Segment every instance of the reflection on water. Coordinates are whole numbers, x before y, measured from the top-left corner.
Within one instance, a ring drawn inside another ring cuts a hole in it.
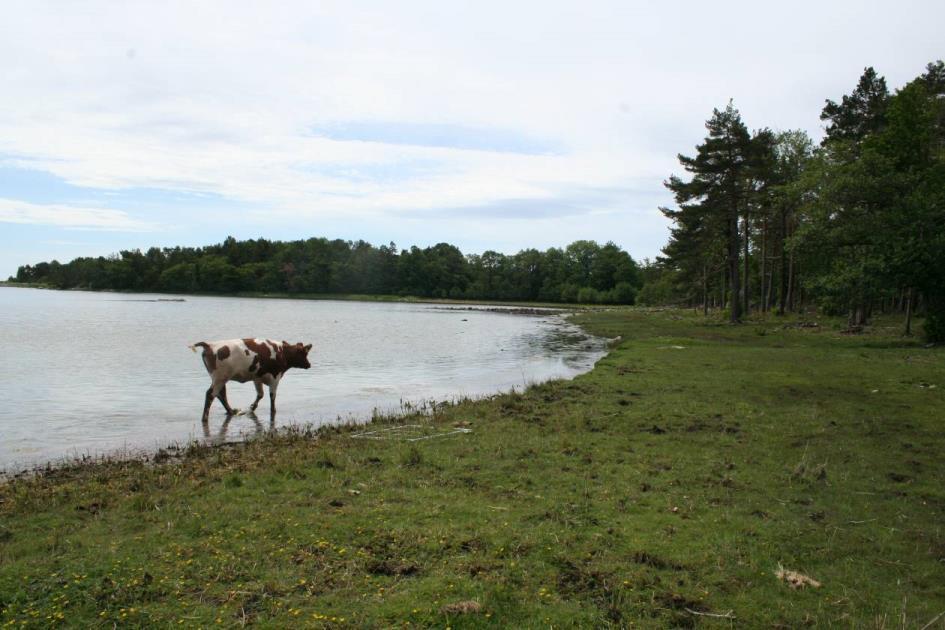
[[[216,431],[211,430],[211,423],[202,423],[203,437],[205,442],[209,444],[220,444],[235,439],[227,436],[232,422],[236,418],[245,418],[253,424],[247,429],[241,430],[236,437],[240,439],[261,435],[266,430],[274,430],[276,413],[271,413],[269,421],[265,428],[255,412],[249,411],[226,416]]]
[[[139,449],[151,450],[169,443],[203,438],[214,442],[246,439],[270,427],[252,413],[227,418],[218,402],[214,404],[207,429],[199,422],[209,378],[199,356],[186,347],[195,342],[250,336],[313,343],[311,370],[289,370],[278,391],[278,425],[366,421],[376,413],[398,412],[407,404],[483,396],[553,378],[568,378],[590,369],[606,350],[604,340],[589,337],[554,312],[536,311],[521,315],[513,309],[454,309],[420,304],[155,296],[0,288],[0,330],[8,352],[0,363],[0,382],[9,395],[0,409],[0,468],[23,467],[64,457]],[[246,409],[255,397],[253,384],[228,383],[228,398],[234,407]],[[268,420],[267,396],[256,411]]]

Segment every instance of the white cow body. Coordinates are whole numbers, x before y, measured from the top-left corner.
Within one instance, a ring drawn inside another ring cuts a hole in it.
[[[286,371],[293,367],[308,369],[310,365],[307,356],[312,346],[299,343],[278,342],[268,339],[245,338],[208,342],[198,342],[189,347],[195,352],[201,346],[204,364],[212,380],[211,386],[207,391],[203,416],[204,423],[208,420],[209,409],[214,398],[219,398],[229,415],[235,413],[227,401],[225,384],[230,380],[241,382],[253,381],[256,388],[257,398],[249,409],[254,412],[263,395],[263,385],[269,386],[271,414],[275,414],[275,398],[278,385]]]

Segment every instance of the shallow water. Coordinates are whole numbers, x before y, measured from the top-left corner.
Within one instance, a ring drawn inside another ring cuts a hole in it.
[[[0,365],[4,404],[0,406],[0,469],[15,470],[65,458],[149,449],[194,439],[237,440],[269,428],[268,395],[261,403],[256,416],[234,416],[228,423],[218,401],[212,406],[208,435],[199,420],[209,379],[200,357],[187,347],[197,341],[252,337],[313,343],[311,370],[289,370],[278,391],[276,426],[369,420],[373,413],[399,411],[404,405],[486,395],[553,378],[569,378],[590,369],[605,352],[605,341],[588,336],[559,316],[511,314],[420,304],[237,298],[184,297],[182,301],[166,301],[175,296],[51,291],[0,287],[0,330],[6,351]],[[255,397],[253,384],[228,384],[230,405],[245,409]]]

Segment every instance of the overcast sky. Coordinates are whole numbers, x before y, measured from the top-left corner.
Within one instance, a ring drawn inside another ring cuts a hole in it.
[[[864,67],[872,64],[894,89],[922,72],[926,63],[945,56],[945,2],[793,2],[789,3],[737,2],[448,2],[277,2],[122,2],[28,2],[4,2],[0,12],[0,278],[14,273],[18,264],[105,254],[125,248],[216,243],[227,236],[293,239],[317,236],[425,246],[446,240],[469,252],[560,246],[580,238],[615,241],[638,259],[655,256],[667,239],[667,226],[656,207],[671,202],[661,183],[704,136],[704,120],[733,97],[748,127],[803,128],[819,139],[822,102],[851,91]]]

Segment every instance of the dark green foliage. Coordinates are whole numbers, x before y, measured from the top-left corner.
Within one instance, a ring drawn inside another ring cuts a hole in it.
[[[715,110],[706,124],[709,133],[704,142],[696,147],[696,157],[678,156],[681,164],[693,177],[689,182],[672,175],[665,185],[673,192],[679,210],[661,208],[661,212],[675,222],[670,241],[664,249],[664,264],[678,272],[677,277],[691,282],[691,296],[701,295],[703,305],[707,307],[709,278],[723,270],[727,280],[731,322],[740,321],[742,309],[742,286],[747,283],[747,275],[740,272],[740,253],[748,228],[748,214],[759,183],[764,182],[765,166],[772,161],[769,157],[774,138],[767,130],[751,136],[734,106],[730,102],[725,110]],[[743,218],[743,228],[738,224]]]
[[[663,265],[659,263],[653,263],[643,266],[643,272],[646,279],[642,288],[637,295],[636,303],[645,306],[655,306],[672,304],[676,302],[677,294],[674,273]]]
[[[926,330],[934,340],[945,286],[945,239],[942,227],[945,223],[945,164],[942,93],[941,65],[930,64],[927,72],[888,98],[882,108],[882,124],[861,124],[865,131],[855,138],[847,136],[827,140],[804,178],[807,194],[804,221],[797,238],[798,251],[804,255],[809,270],[807,283],[824,304],[849,312],[851,327],[865,324],[875,303],[916,288],[923,299],[928,318]],[[880,117],[863,110],[863,117]]]
[[[34,283],[60,288],[81,288],[105,290],[232,294],[239,293],[340,294],[407,295],[430,298],[475,299],[632,304],[642,282],[637,264],[629,254],[610,242],[602,246],[593,241],[576,241],[563,250],[555,248],[542,252],[530,248],[512,256],[492,251],[466,257],[458,248],[445,242],[426,248],[412,247],[399,252],[395,244],[377,247],[365,242],[313,238],[303,241],[281,242],[262,239],[242,241],[229,237],[221,244],[198,248],[151,248],[143,255],[139,250],[125,251],[111,257],[79,258],[65,265],[55,261],[20,267],[14,280],[20,283]]]
[[[752,307],[763,312],[776,309],[779,314],[815,305],[828,314],[847,315],[850,331],[860,331],[875,311],[904,313],[908,334],[914,312],[926,317],[925,334],[930,341],[945,338],[945,168],[945,62],[928,63],[926,72],[890,96],[884,79],[867,67],[853,91],[838,102],[828,100],[820,118],[827,123],[825,138],[817,150],[803,132],[758,131],[750,138],[733,107],[715,113],[707,124],[710,134],[694,158],[680,156],[681,164],[694,176],[688,183],[673,176],[666,184],[675,194],[678,208],[660,210],[674,222],[671,238],[657,264],[647,269],[647,283],[640,297],[642,303],[673,303],[727,310],[733,322]]]
[[[945,297],[940,293],[936,293],[929,298],[928,302],[928,312],[926,316],[924,327],[924,332],[926,337],[929,341],[941,343],[945,341]]]
[[[856,142],[881,129],[885,121],[884,116],[889,99],[889,93],[884,78],[877,75],[873,67],[867,67],[851,95],[844,95],[839,104],[828,99],[820,117],[824,121],[828,121],[823,145],[832,141],[843,140]]]

